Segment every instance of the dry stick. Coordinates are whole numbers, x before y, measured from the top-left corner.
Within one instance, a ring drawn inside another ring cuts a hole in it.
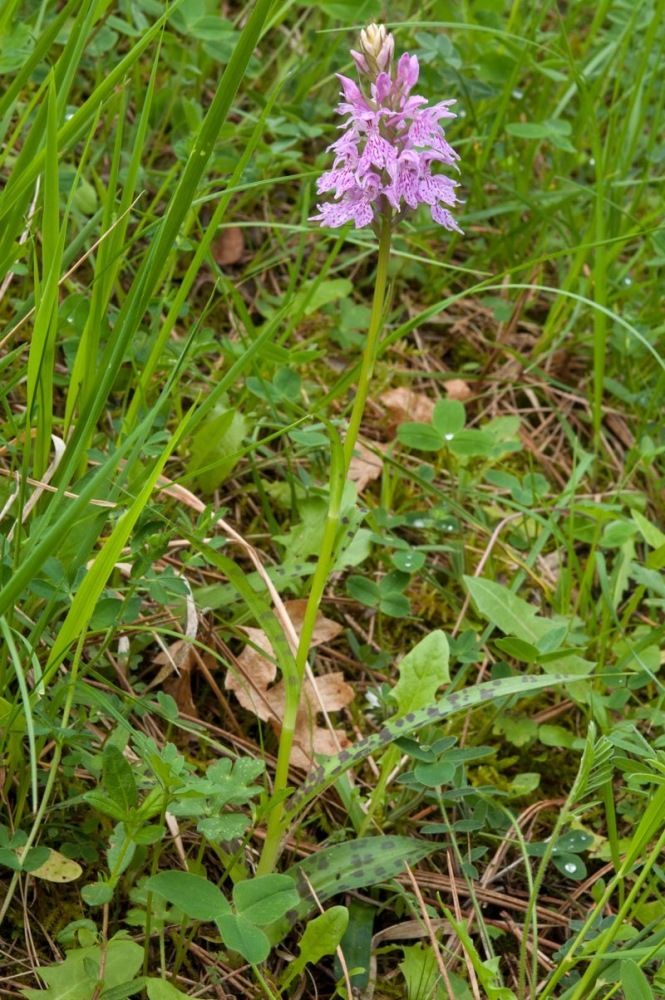
[[[404,861],[404,865],[415,895],[421,909],[422,918],[425,925],[433,948],[440,974],[450,997],[454,997],[454,992],[442,957],[429,914],[419,887],[408,862]]]
[[[457,890],[457,885],[454,876],[453,859],[450,851],[446,851],[446,858],[456,919],[460,924],[464,918],[459,899],[459,894]],[[475,1000],[482,1000],[478,982],[474,967],[465,951],[465,962],[469,980],[474,996]],[[473,910],[470,911],[467,921],[467,929],[470,931],[473,920]]]

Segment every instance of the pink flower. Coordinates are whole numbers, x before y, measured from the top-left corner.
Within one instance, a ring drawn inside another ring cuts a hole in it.
[[[440,120],[456,117],[449,107],[455,101],[447,100],[428,108],[426,98],[410,94],[419,77],[418,57],[403,53],[395,70],[392,64],[394,42],[383,26],[372,25],[361,34],[362,53],[352,52],[358,71],[370,79],[370,97],[353,80],[338,73],[344,99],[337,107],[338,114],[349,117],[340,127],[344,134],[328,148],[336,153],[332,169],[323,174],[317,185],[318,194],[333,191],[335,200],[317,205],[318,214],[311,218],[325,226],[339,227],[352,220],[357,229],[368,225],[377,226],[380,218],[389,215],[394,222],[421,204],[427,204],[433,219],[447,229],[462,232],[449,209],[460,203],[455,193],[457,182],[431,168],[439,163],[457,167],[458,153],[448,144]]]

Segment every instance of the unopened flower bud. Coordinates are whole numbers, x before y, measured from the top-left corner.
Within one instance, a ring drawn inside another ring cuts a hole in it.
[[[394,49],[394,36],[386,31],[385,25],[370,24],[367,28],[362,30],[360,36],[360,47],[363,55],[353,53],[356,63],[361,70],[374,79],[382,72],[390,72]]]

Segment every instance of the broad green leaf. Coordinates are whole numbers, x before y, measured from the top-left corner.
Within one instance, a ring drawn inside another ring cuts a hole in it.
[[[146,881],[145,888],[151,891],[159,893],[193,919],[205,921],[215,921],[218,917],[231,913],[230,905],[219,888],[206,878],[183,871],[160,872]]]
[[[293,305],[294,312],[300,309],[304,303],[304,315],[311,315],[330,303],[349,297],[354,289],[353,283],[348,278],[337,278],[320,281],[310,298],[307,290],[300,293],[295,299]]]
[[[379,602],[379,607],[382,612],[392,617],[400,618],[408,616],[411,612],[411,605],[409,599],[403,594],[393,592],[381,596]]]
[[[459,432],[449,441],[448,446],[453,454],[462,457],[483,457],[492,456],[498,450],[499,454],[508,449],[507,443],[500,446],[491,434],[479,429],[466,429]]]
[[[631,516],[644,540],[652,549],[658,549],[665,545],[665,534],[638,511],[632,509]]]
[[[188,467],[188,473],[194,475],[202,490],[208,494],[212,494],[231,473],[240,456],[240,449],[247,433],[248,425],[243,415],[236,409],[218,409],[207,416],[205,421],[198,426],[191,440],[191,457]]]
[[[424,552],[410,548],[408,549],[395,551],[391,556],[391,560],[394,566],[400,571],[411,574],[417,572],[424,566],[426,559]]]
[[[127,817],[125,810],[115,802],[109,798],[107,794],[100,789],[85,793],[84,798],[87,803],[95,810],[109,816],[117,821],[121,821]]]
[[[539,650],[535,645],[513,636],[495,640],[495,646],[505,654],[521,662],[528,663],[538,663],[541,655]]]
[[[449,665],[449,647],[446,635],[440,630],[436,630],[425,637],[397,664],[400,676],[390,695],[397,703],[400,716],[434,703],[436,699],[436,693],[440,687],[450,682]]]
[[[424,945],[420,942],[414,945],[403,947],[403,960],[398,964],[405,981],[407,1000],[443,1000],[447,997],[447,993],[440,981],[440,975],[436,958],[431,945]]]
[[[86,905],[93,907],[107,905],[113,898],[113,887],[104,881],[98,881],[82,887],[81,891],[81,895]]]
[[[527,122],[510,122],[505,125],[505,133],[521,138],[534,139],[545,139],[550,137],[551,133],[549,125],[545,123]]]
[[[216,923],[225,946],[237,952],[251,964],[259,964],[267,958],[270,952],[270,942],[265,933],[250,920],[242,914],[236,915],[230,914],[216,918]]]
[[[48,862],[51,852],[48,847],[36,847],[28,850],[22,861],[21,867],[23,871],[31,872],[38,869]]]
[[[187,1000],[188,994],[183,993],[170,983],[163,979],[149,978],[146,982],[148,1000]]]
[[[298,905],[300,899],[293,880],[290,876],[273,874],[245,880],[236,883],[233,890],[233,899],[238,912],[257,925],[265,925],[276,921],[290,909]]]
[[[535,608],[514,594],[506,587],[498,583],[483,578],[464,576],[465,583],[480,613],[490,622],[506,635],[516,636],[526,642],[533,645],[552,628],[552,622],[538,615]]]
[[[552,747],[571,748],[576,739],[575,734],[561,726],[550,724],[543,724],[538,727],[538,739],[543,745]]]
[[[648,981],[643,971],[633,959],[626,959],[621,962],[621,983],[625,997],[631,1000],[653,1000],[654,996]]]
[[[141,966],[143,959],[143,948],[127,938],[117,937],[110,941],[103,954],[101,947],[97,945],[66,952],[65,961],[53,966],[40,966],[39,975],[47,984],[46,990],[24,989],[23,994],[30,1000],[92,1000],[97,984],[97,979],[103,967],[101,978],[104,989],[109,990],[133,979]]]
[[[378,586],[375,582],[357,574],[352,574],[347,581],[347,590],[350,596],[360,603],[367,607],[376,607],[381,598],[380,592]]]
[[[349,922],[349,911],[346,906],[337,905],[331,907],[313,920],[309,921],[299,945],[300,955],[296,962],[301,962],[303,966],[307,963],[316,964],[322,957],[333,954],[338,946],[345,932]]]
[[[397,431],[398,440],[408,448],[425,451],[440,451],[445,442],[441,434],[432,425],[419,422],[406,422],[399,425]]]
[[[134,773],[132,768],[118,747],[108,742],[103,750],[102,777],[102,783],[104,788],[112,801],[122,809],[125,818],[130,812],[138,803],[138,792]]]
[[[444,441],[449,441],[464,428],[466,417],[464,405],[458,400],[443,399],[435,405],[432,417],[432,425]]]

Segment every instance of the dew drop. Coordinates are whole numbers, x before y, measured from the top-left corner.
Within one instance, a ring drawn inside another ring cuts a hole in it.
[[[568,862],[563,865],[565,871],[570,874],[575,874],[577,871],[577,865],[573,862]]]
[[[524,96],[522,91],[518,89],[515,89],[512,91],[512,95],[515,100],[521,100]]]

